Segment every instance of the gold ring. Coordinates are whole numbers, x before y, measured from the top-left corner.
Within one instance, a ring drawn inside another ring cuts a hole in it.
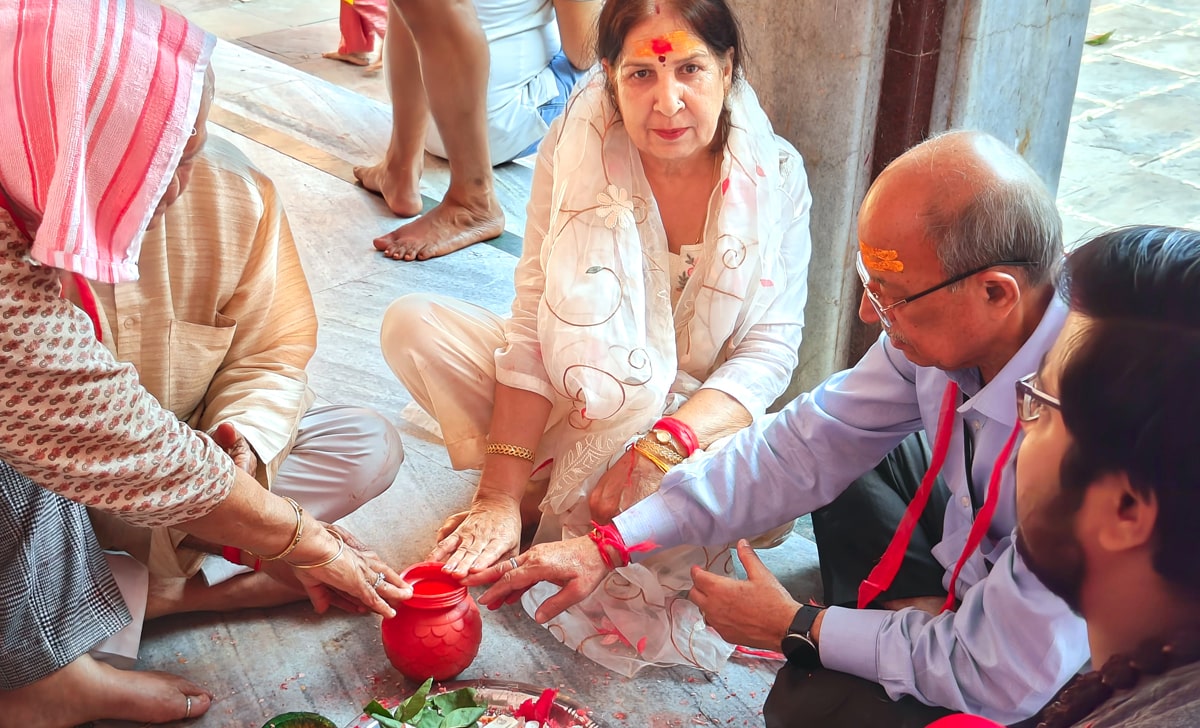
[[[192,707],[192,696],[185,696],[186,703],[184,719],[190,718],[190,714]]]

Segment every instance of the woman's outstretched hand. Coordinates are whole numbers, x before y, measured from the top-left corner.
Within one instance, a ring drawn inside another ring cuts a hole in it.
[[[463,580],[463,584],[469,586],[492,584],[478,599],[479,603],[493,610],[518,600],[525,591],[538,582],[547,581],[558,585],[563,588],[540,606],[534,616],[537,623],[544,623],[585,598],[597,588],[609,571],[595,543],[586,535],[568,540],[536,545],[520,556],[507,559],[481,572],[472,574]]]
[[[321,533],[323,551],[313,548],[305,549],[306,555],[319,554],[313,560],[306,562],[288,558],[286,562],[273,562],[267,572],[285,584],[298,584],[308,596],[317,613],[324,613],[331,605],[352,611],[372,611],[386,618],[394,616],[395,612],[390,603],[403,601],[412,596],[412,588],[374,552],[369,550],[343,527],[319,523],[315,526]],[[300,568],[296,564],[318,564],[334,556],[340,548],[341,554],[324,565],[316,568]],[[339,546],[338,535],[345,544]],[[285,570],[275,565],[287,565]]]
[[[439,540],[428,559],[445,563],[444,571],[461,578],[470,573],[477,573],[492,566],[505,557],[516,553],[519,546],[522,526],[519,501],[505,494],[477,493],[469,509],[451,516],[440,528],[437,535]]]
[[[657,466],[631,448],[606,471],[588,496],[588,504],[592,519],[601,524],[609,523],[617,515],[659,489],[664,474]]]

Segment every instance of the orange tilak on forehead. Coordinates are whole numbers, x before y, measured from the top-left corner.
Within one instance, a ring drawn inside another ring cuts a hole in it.
[[[873,270],[883,272],[903,272],[904,264],[898,257],[898,253],[894,250],[874,248],[859,240],[859,246],[862,259],[865,266]]]
[[[707,47],[689,31],[680,29],[664,35],[640,40],[634,50],[634,56],[643,58],[648,57],[657,57],[660,63],[666,62],[666,54],[674,52],[689,54]]]

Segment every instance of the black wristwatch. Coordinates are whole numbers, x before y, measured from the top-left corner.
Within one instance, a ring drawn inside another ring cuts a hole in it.
[[[811,635],[812,626],[823,608],[807,605],[803,605],[796,613],[781,644],[781,651],[785,656],[788,662],[799,667],[812,668],[820,667],[821,663],[818,648]]]

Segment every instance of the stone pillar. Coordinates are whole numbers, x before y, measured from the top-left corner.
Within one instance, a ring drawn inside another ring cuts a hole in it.
[[[983,130],[1012,145],[1041,176],[1053,194],[1057,189],[1083,47],[1090,0],[946,0],[946,20],[931,129],[971,128]]]
[[[891,4],[890,0],[819,1],[781,0],[733,0],[741,23],[749,56],[748,78],[778,134],[792,142],[804,157],[813,198],[812,231],[813,248],[800,365],[786,398],[808,389],[846,363],[852,322],[856,319],[858,289],[848,245],[854,235],[857,208],[870,181],[869,159],[874,138],[875,117]]]

